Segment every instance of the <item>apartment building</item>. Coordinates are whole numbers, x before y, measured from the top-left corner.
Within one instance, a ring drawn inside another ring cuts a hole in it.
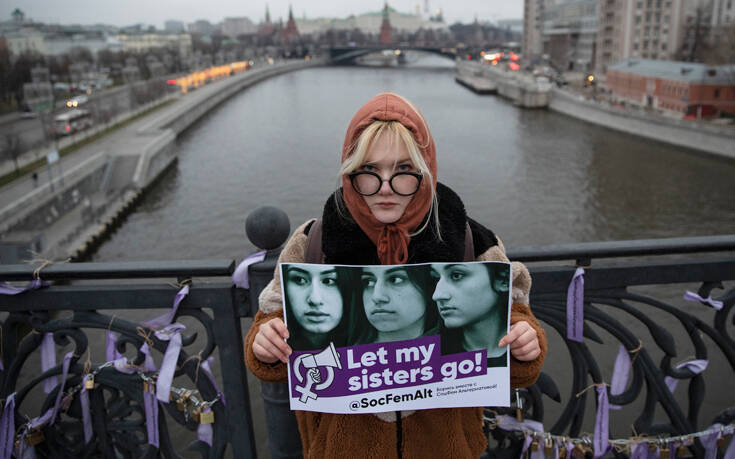
[[[524,0],[523,32],[522,39],[522,51],[525,62],[532,62],[540,58],[543,53],[543,44],[542,35],[544,12],[547,3],[554,0]]]
[[[545,6],[542,32],[543,52],[549,59],[553,66],[562,71],[568,71],[589,72],[593,70],[595,55],[595,47],[598,25],[598,8],[599,0],[568,0]]]
[[[596,73],[604,75],[610,65],[630,57],[657,60],[675,60],[686,56],[701,36],[701,26],[705,25],[712,9],[712,0],[600,0],[596,67]]]

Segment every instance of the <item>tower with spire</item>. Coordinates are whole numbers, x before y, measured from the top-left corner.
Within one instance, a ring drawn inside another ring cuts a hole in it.
[[[272,23],[268,5],[266,4],[265,18],[264,22],[260,25],[259,30],[259,34],[262,36],[269,37],[274,33],[274,28]]]
[[[291,5],[289,5],[289,15],[287,24],[283,32],[283,38],[285,43],[289,43],[297,41],[299,37],[299,33],[294,19]]]
[[[382,22],[380,32],[380,44],[390,44],[392,41],[391,31],[391,27],[389,19],[389,7],[386,1],[384,5]]]

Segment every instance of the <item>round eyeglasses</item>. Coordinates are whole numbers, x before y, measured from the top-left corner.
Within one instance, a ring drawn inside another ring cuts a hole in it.
[[[418,191],[423,176],[421,174],[412,172],[399,172],[394,174],[387,180],[383,180],[377,173],[365,171],[348,174],[354,190],[359,194],[363,196],[371,196],[378,193],[384,181],[388,182],[391,189],[397,194],[403,196],[409,196],[414,194]]]

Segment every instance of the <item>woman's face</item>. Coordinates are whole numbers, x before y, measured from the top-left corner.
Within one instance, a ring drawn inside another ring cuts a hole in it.
[[[422,293],[410,280],[404,268],[364,267],[362,275],[363,295],[363,302],[366,315],[371,324],[380,332],[392,332],[418,325],[422,327],[426,310],[426,302]]]
[[[317,266],[301,266],[288,268],[285,288],[291,310],[296,319],[306,331],[313,333],[328,333],[338,326],[343,314],[343,300],[337,284],[337,273],[333,268]]]
[[[489,271],[483,264],[432,264],[432,274],[438,281],[432,298],[437,304],[439,312],[447,328],[453,328],[462,327],[483,319],[488,315],[496,303],[498,295],[492,287]]]
[[[393,223],[401,218],[413,196],[402,196],[395,193],[390,186],[389,181],[392,175],[397,172],[417,172],[410,159],[408,151],[404,143],[398,138],[391,139],[390,135],[384,133],[374,140],[365,157],[365,162],[359,170],[377,173],[384,180],[377,194],[369,196],[362,196],[375,218],[380,222],[386,224]]]

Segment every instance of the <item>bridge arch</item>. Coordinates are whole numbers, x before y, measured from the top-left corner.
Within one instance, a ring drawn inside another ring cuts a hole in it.
[[[382,45],[380,46],[354,46],[334,47],[330,48],[330,56],[332,64],[353,64],[355,59],[368,54],[388,50],[413,51],[419,51],[434,54],[454,61],[457,55],[455,48],[435,47],[407,46],[393,45]]]

